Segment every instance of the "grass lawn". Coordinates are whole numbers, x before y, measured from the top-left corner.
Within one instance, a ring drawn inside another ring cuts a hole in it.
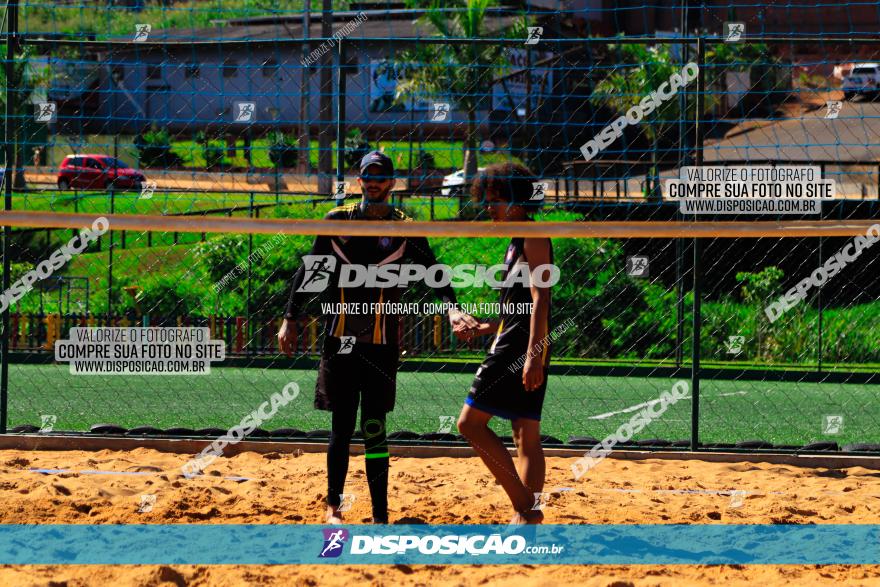
[[[177,193],[157,190],[151,199],[141,199],[138,192],[130,191],[113,194],[113,211],[118,214],[150,214],[157,215],[178,214],[203,210],[225,208],[241,208],[242,213],[246,215],[250,199],[248,194],[228,194],[223,192]],[[105,214],[110,212],[110,196],[107,191],[67,192],[49,190],[37,193],[13,193],[13,210],[48,211],[63,213],[82,213]],[[254,206],[276,203],[276,195],[256,192],[254,196]],[[281,196],[280,201],[307,200],[312,198],[295,196]],[[304,202],[303,209],[312,209],[311,205]]]
[[[133,145],[134,136],[117,136],[114,148],[114,137],[110,135],[84,135],[80,136],[54,136],[54,144],[49,147],[49,163],[57,166],[66,155],[78,152],[103,153],[111,156],[115,151],[121,160],[135,168],[138,163],[138,154]],[[459,141],[430,140],[421,142],[414,141],[412,147],[412,165],[416,166],[419,149],[433,155],[437,169],[463,169],[463,143]],[[201,171],[205,170],[204,146],[191,140],[172,140],[172,151],[181,157],[185,168]],[[381,140],[369,143],[372,149],[381,149],[393,160],[396,169],[405,170],[410,168],[410,144],[408,140]],[[252,167],[270,169],[274,167],[269,155],[270,141],[266,138],[257,138],[252,141],[251,152]],[[225,142],[215,138],[211,144],[224,145],[224,164],[240,168],[249,167],[244,151],[244,139],[238,139],[235,144],[235,156],[225,156]],[[522,162],[506,150],[500,149],[490,153],[478,152],[478,162],[480,166],[509,161]],[[319,143],[313,139],[310,143],[309,159],[313,169],[318,167]],[[336,144],[334,140],[331,146],[332,169],[336,169]]]
[[[98,39],[131,37],[137,23],[151,23],[154,30],[165,30],[174,28],[195,29],[211,27],[214,20],[234,18],[265,16],[271,12],[264,3],[247,0],[227,0],[209,3],[199,0],[186,0],[182,2],[169,3],[149,1],[140,13],[122,6],[107,6],[101,10],[96,10],[81,2],[71,4],[40,2],[24,2],[21,8],[20,20],[22,32],[95,33]],[[304,8],[304,0],[277,0],[271,3],[272,9],[286,13],[301,13]],[[349,10],[349,3],[341,0],[333,0],[332,5],[334,10]]]
[[[161,428],[180,426],[195,428],[232,426],[291,381],[298,383],[302,394],[264,427],[268,429],[291,427],[307,430],[329,428],[329,415],[312,408],[315,370],[215,368],[206,376],[70,375],[66,365],[11,365],[9,386],[9,426],[28,423],[40,425],[40,414],[57,415],[56,430],[84,430],[96,423],[112,423],[127,427],[149,425]],[[880,406],[874,385],[703,380],[701,390],[701,440],[706,443],[760,439],[777,444],[802,444],[823,439],[841,442],[880,442]],[[659,398],[661,393],[671,388],[673,381],[665,378],[554,376],[550,377],[541,426],[544,432],[564,440],[570,435],[590,435],[601,439],[634,415],[640,404]],[[397,406],[389,419],[389,430],[438,431],[442,416],[457,416],[474,374],[469,366],[461,365],[460,372],[440,373],[427,371],[399,373]],[[638,434],[637,438],[688,439],[691,419],[691,396],[669,407],[665,414]],[[823,435],[822,426],[825,415],[843,415],[844,425],[841,434]],[[509,435],[509,425],[498,421],[497,430]]]

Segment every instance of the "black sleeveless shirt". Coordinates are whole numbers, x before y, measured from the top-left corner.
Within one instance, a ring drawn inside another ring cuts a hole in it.
[[[500,292],[500,324],[490,351],[491,354],[513,354],[518,356],[526,353],[529,341],[532,309],[532,299],[530,286],[524,283],[522,276],[527,275],[530,270],[525,254],[523,237],[516,237],[511,240],[506,252],[504,262],[506,267],[502,281],[506,281],[513,272],[521,273],[513,282],[502,286]],[[551,327],[550,321],[552,305],[548,305],[546,334],[549,335]],[[549,356],[549,342],[545,341],[544,349],[537,349],[545,358]],[[552,243],[550,249],[550,263],[553,263]]]

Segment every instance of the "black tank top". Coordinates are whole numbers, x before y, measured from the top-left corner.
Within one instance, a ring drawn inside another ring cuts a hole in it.
[[[500,292],[500,324],[490,353],[510,353],[520,355],[526,352],[529,343],[532,299],[530,286],[524,283],[521,278],[512,283],[503,285]],[[505,255],[504,262],[506,266],[504,273],[504,282],[512,272],[517,271],[524,275],[530,272],[524,249],[524,237],[512,238]],[[551,326],[552,304],[548,304],[548,321],[546,332],[549,336]],[[553,263],[552,243],[550,245],[550,263]]]

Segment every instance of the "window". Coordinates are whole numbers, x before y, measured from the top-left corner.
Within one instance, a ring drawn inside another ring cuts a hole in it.
[[[190,79],[196,79],[200,78],[200,66],[197,64],[186,64],[184,72],[185,78]]]
[[[223,67],[222,76],[224,78],[230,78],[235,77],[237,71],[238,63],[232,60],[226,60],[223,64],[222,69]]]
[[[108,156],[104,161],[108,167],[124,169],[129,167],[122,161]]]
[[[270,78],[275,76],[280,73],[280,69],[278,64],[276,60],[269,58],[264,61],[262,65],[262,76],[265,78]]]
[[[86,167],[92,168],[95,169],[103,169],[103,167],[97,160],[89,158],[86,162]]]
[[[146,79],[156,80],[161,79],[162,75],[162,65],[149,65],[148,63],[147,68]]]
[[[123,81],[125,77],[125,68],[121,65],[113,66],[111,75],[112,79],[115,83],[119,83]]]

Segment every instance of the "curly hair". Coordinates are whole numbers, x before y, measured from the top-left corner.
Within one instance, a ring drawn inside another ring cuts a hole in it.
[[[543,200],[531,200],[534,188],[533,184],[538,180],[531,171],[523,165],[516,163],[509,162],[490,165],[478,175],[471,187],[471,195],[474,201],[481,203],[485,201],[485,194],[489,189],[497,193],[500,198],[514,204],[526,205],[530,212],[534,212],[543,204]]]

